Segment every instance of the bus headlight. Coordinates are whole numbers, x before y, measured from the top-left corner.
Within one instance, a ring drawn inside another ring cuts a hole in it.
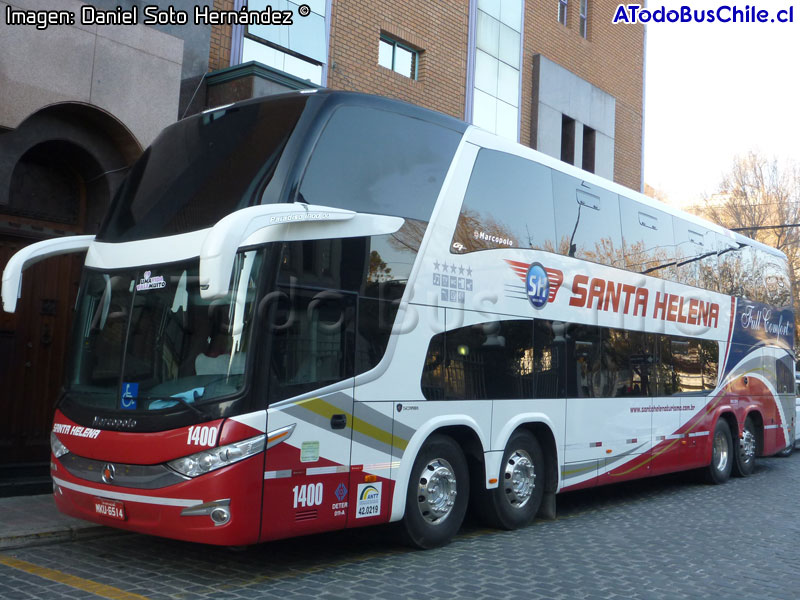
[[[238,442],[204,451],[168,462],[168,466],[184,476],[195,477],[229,465],[259,453],[265,449],[265,435],[261,435]]]
[[[59,440],[55,433],[51,432],[50,438],[50,442],[51,450],[53,454],[57,459],[70,452],[65,445]]]

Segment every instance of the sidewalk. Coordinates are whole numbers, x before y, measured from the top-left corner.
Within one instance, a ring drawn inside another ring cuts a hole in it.
[[[120,532],[117,530],[63,515],[57,509],[51,494],[0,498],[0,551],[16,548],[82,539]]]

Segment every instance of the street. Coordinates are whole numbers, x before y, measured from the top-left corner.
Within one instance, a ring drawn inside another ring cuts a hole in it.
[[[8,600],[33,598],[196,599],[203,598],[370,599],[379,598],[616,598],[768,598],[791,599],[800,596],[800,520],[796,501],[800,490],[800,452],[788,458],[760,458],[755,475],[719,486],[703,485],[691,474],[682,474],[558,496],[558,520],[538,522],[522,531],[500,532],[469,523],[449,546],[426,552],[409,550],[394,543],[387,529],[367,529],[295,539],[235,550],[184,543],[131,534],[117,534],[86,540],[0,552],[0,598]]]

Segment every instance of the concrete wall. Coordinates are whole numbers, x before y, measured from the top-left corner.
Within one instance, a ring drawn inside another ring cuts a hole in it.
[[[614,180],[614,144],[616,120],[616,102],[615,98],[557,64],[538,54],[534,59],[534,101],[537,105],[537,118],[532,127],[537,149],[557,158],[561,158],[561,136],[562,114],[575,120],[575,146],[572,164],[581,167],[583,142],[583,124],[595,130],[595,174]]]
[[[62,102],[82,102],[94,105],[110,113],[130,130],[142,146],[147,146],[163,128],[177,119],[184,49],[183,40],[142,25],[82,25],[76,15],[76,25],[53,25],[42,31],[30,25],[7,26],[6,21],[6,6],[10,4],[14,9],[37,10],[52,9],[69,10],[79,14],[81,3],[76,0],[0,0],[0,127],[14,129],[27,117],[46,106]]]

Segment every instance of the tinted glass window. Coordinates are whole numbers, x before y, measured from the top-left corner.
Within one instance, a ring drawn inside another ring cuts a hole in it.
[[[669,343],[671,349],[672,365],[674,376],[673,393],[691,394],[706,393],[714,389],[717,383],[718,353],[718,344],[714,341],[675,337],[671,336],[662,336],[666,338],[665,343]]]
[[[678,394],[704,394],[716,388],[718,363],[718,342],[712,341],[582,325],[569,325],[567,364],[568,392],[569,397],[667,396]]]
[[[752,274],[745,272],[743,258],[739,250],[739,244],[726,236],[715,234],[718,257],[718,288],[721,293],[742,297],[746,297],[746,291],[749,286],[748,279]]]
[[[674,278],[677,282],[716,291],[718,283],[716,246],[714,233],[696,224],[674,217],[673,222],[675,245],[675,257]]]
[[[618,195],[596,186],[553,170],[553,187],[557,242],[557,252],[565,255],[623,268],[625,264],[622,248],[622,241]]]
[[[720,292],[731,295],[746,298],[753,301],[785,306],[791,304],[791,287],[786,260],[756,247],[734,241],[726,236],[717,234],[718,264],[718,282]]]
[[[512,155],[482,148],[479,153],[470,178],[451,247],[453,252],[462,253],[492,248],[513,247],[555,251],[555,238],[551,170],[534,162]]]
[[[782,394],[791,394],[794,388],[794,362],[790,356],[786,356],[776,361],[777,383],[778,384],[777,391]]]
[[[788,273],[788,268],[787,261],[783,258],[760,251],[761,255],[761,262],[764,283],[766,290],[767,301],[772,304],[778,306],[788,306],[792,304],[791,285]]]
[[[260,202],[263,192],[271,180],[281,154],[305,106],[307,97],[294,97],[218,110],[181,121],[165,130],[139,159],[117,193],[110,212],[98,235],[98,240],[115,241],[129,241],[176,234],[210,227],[231,212]]]
[[[425,228],[425,223],[407,220],[403,227],[393,234],[379,236],[299,241],[284,244],[279,277],[281,283],[301,282],[307,286],[356,292],[360,295],[385,300],[399,300],[404,292]]]
[[[358,301],[358,314],[356,344],[356,358],[355,375],[362,373],[375,367],[384,356],[398,309],[399,301],[381,301],[361,297]]]
[[[399,114],[369,108],[344,106],[337,109],[327,124],[313,153],[300,188],[300,197],[305,202],[363,212],[407,217],[428,222],[435,202],[462,134],[431,123]]]
[[[428,399],[513,399],[533,397],[533,324],[531,320],[493,321],[460,328],[434,336],[430,344],[422,381],[423,392]]]
[[[424,230],[424,223],[409,220],[397,233],[381,236],[288,242],[284,244],[278,275],[279,289],[268,297],[264,305],[270,316],[271,348],[270,370],[271,374],[270,401],[274,402],[318,388],[367,371],[375,367],[384,356],[398,309]]]
[[[421,387],[424,397],[429,400],[441,400],[445,399],[445,380],[444,376],[445,366],[445,333],[441,333],[433,336],[429,344],[421,377]]]
[[[569,329],[567,363],[568,391],[569,397],[597,397],[652,396],[655,386],[655,375],[653,369],[653,340],[650,334],[583,325],[571,325]]]
[[[269,321],[272,343],[269,368],[270,376],[270,403],[292,397],[354,376],[356,301],[356,295],[338,292],[307,289],[296,286],[289,288],[281,286],[279,290],[280,296],[272,304]]]
[[[620,196],[620,215],[624,248],[625,266],[628,270],[666,279],[674,279],[673,267],[675,254],[672,216],[663,212]]]
[[[560,322],[554,322],[536,319],[534,323],[534,350],[533,354],[534,382],[534,398],[555,398],[564,397],[566,393],[565,352],[564,334],[567,324]]]

